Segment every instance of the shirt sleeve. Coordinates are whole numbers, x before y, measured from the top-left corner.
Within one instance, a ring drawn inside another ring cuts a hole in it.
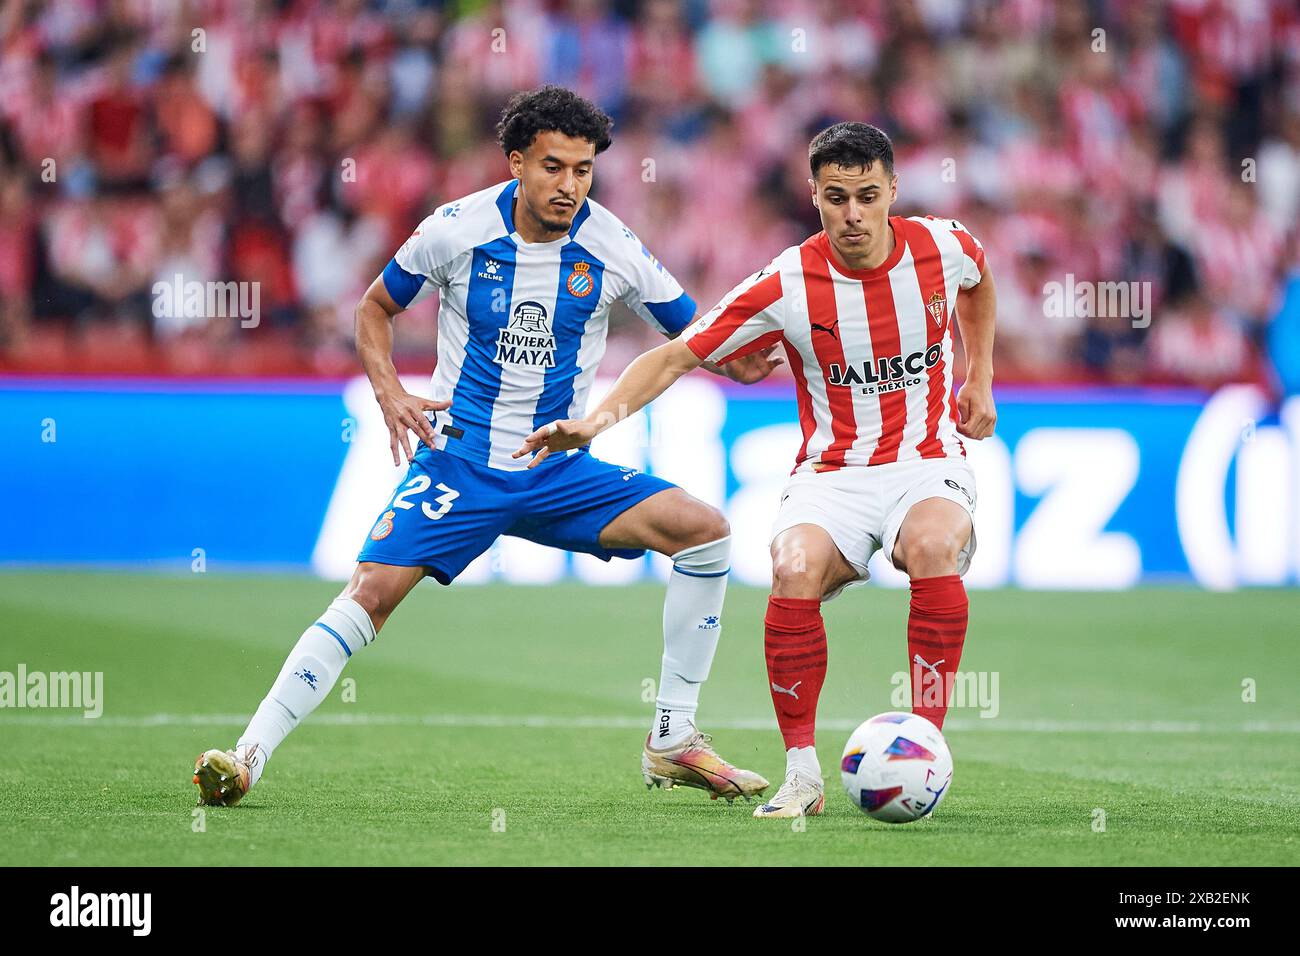
[[[626,237],[640,250],[628,254],[628,282],[622,298],[630,308],[644,320],[668,336],[677,336],[695,319],[696,304],[667,269],[650,252],[629,230]]]
[[[458,222],[454,216],[445,216],[440,208],[422,222],[396,253],[383,270],[382,277],[385,288],[396,303],[404,309],[416,304],[437,289],[445,287],[448,281],[447,269],[454,257],[455,236],[451,228]]]
[[[682,336],[694,354],[702,360],[720,364],[744,356],[780,341],[784,333],[784,297],[780,274],[773,264],[747,278],[728,293],[717,305],[688,328]]]
[[[960,285],[961,289],[969,289],[980,282],[985,265],[985,255],[982,245],[959,221],[950,219],[941,221],[949,228],[960,243],[963,251],[963,265]]]

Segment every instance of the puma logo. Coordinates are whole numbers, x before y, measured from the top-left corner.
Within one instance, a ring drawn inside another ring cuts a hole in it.
[[[837,325],[826,326],[816,323],[810,323],[810,329],[812,330],[821,331],[829,334],[838,341],[838,334]]]
[[[774,682],[771,683],[772,692],[785,694],[790,696],[799,701],[799,698],[796,689],[802,682],[802,680],[796,682],[788,689],[780,686]]]
[[[929,670],[933,674],[937,677],[941,676],[937,670],[937,666],[944,663],[946,659],[940,659],[934,665],[927,662],[917,653],[914,657],[914,662]]]

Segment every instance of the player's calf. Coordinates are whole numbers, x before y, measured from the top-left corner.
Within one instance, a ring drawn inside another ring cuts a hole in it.
[[[823,527],[800,523],[779,534],[772,544],[773,586],[764,623],[764,644],[771,697],[786,749],[787,777],[798,771],[800,780],[821,780],[814,743],[817,704],[827,668],[827,641],[820,608],[824,596],[833,594],[859,576],[856,570],[848,563]],[[779,805],[789,811],[797,802],[787,793]],[[802,802],[796,815],[806,812]],[[777,811],[767,811],[758,815],[773,815]]]
[[[271,755],[288,734],[326,698],[352,655],[376,641],[377,628],[370,611],[350,595],[355,595],[383,609],[380,623],[423,573],[423,568],[388,568],[398,574],[367,575],[366,569],[378,567],[361,565],[345,592],[333,601],[323,614],[304,631],[288,656],[272,686],[232,751],[210,750],[199,757],[194,770],[194,783],[198,786],[200,804],[233,806],[257,783]],[[386,590],[375,586],[374,579],[403,586]]]
[[[721,633],[723,604],[730,565],[730,536],[725,536],[717,540],[686,548],[672,555],[673,563],[666,591],[663,615],[663,651],[654,718],[652,722],[650,747],[659,750],[673,749],[696,734],[695,720],[701,687],[708,677]]]
[[[907,631],[908,655],[914,713],[924,716],[941,729],[945,718],[954,675],[961,659],[968,622],[968,597],[958,570],[962,553],[972,534],[971,517],[961,506],[944,498],[927,498],[910,507],[894,548],[894,563],[909,573],[911,593]]]
[[[606,548],[651,549],[670,556],[673,564],[666,591],[662,623],[664,648],[649,747],[661,751],[675,749],[696,735],[695,719],[701,686],[708,677],[721,633],[723,607],[730,564],[730,527],[721,512],[675,487],[659,492],[621,513],[600,532],[600,544]]]
[[[961,577],[955,573],[911,579],[911,595],[907,631],[907,639],[912,692],[913,712],[928,719],[942,730],[955,675],[960,662],[968,623],[968,597]]]

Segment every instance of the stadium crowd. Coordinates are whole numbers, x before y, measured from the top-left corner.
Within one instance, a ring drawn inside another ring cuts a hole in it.
[[[395,249],[434,206],[507,177],[493,126],[509,93],[553,81],[579,90],[615,116],[614,146],[599,159],[593,195],[631,226],[704,308],[780,250],[820,228],[808,196],[805,144],[813,132],[842,118],[872,121],[895,139],[900,212],[958,217],[986,245],[1000,297],[996,367],[1000,381],[1165,382],[1210,387],[1231,380],[1283,382],[1286,345],[1300,341],[1300,9],[1290,0],[1062,0],[911,0],[523,0],[453,3],[299,0],[154,3],[148,0],[12,0],[0,12],[0,370],[350,375],[352,306]],[[258,282],[259,322],[191,315],[153,292],[179,275],[186,281]],[[398,367],[427,372],[434,358],[437,306],[429,301],[398,320]],[[1126,313],[1050,304],[1049,283],[1078,289],[1097,282],[1138,282]],[[614,371],[657,338],[654,332],[623,312],[614,319],[606,368]]]

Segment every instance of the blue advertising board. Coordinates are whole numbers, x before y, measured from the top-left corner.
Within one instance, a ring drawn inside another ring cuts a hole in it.
[[[350,382],[28,379],[0,380],[0,564],[10,566],[103,565],[183,568],[201,561],[210,570],[274,567],[345,577],[363,538],[404,470],[393,466],[382,421],[363,379]],[[1212,395],[1181,390],[1012,388],[999,390],[997,434],[985,442],[967,444],[978,483],[979,551],[968,580],[974,586],[1120,588],[1153,581],[1186,581],[1213,588],[1295,584],[1300,578],[1300,399],[1278,408],[1253,387],[1233,386]],[[734,529],[737,579],[766,584],[767,532],[799,442],[791,386],[735,387],[700,373],[679,383],[644,413],[601,436],[593,450],[601,457],[663,475],[726,511]],[[601,563],[505,538],[466,572],[465,581],[543,582],[570,575],[599,584],[663,574],[663,561]],[[902,584],[901,576],[877,559],[872,571],[884,585]]]

